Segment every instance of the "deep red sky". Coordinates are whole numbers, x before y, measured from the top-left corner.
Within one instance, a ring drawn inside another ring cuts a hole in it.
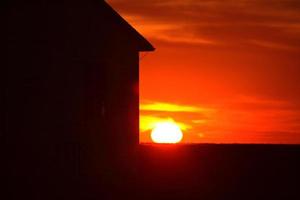
[[[141,33],[156,47],[156,51],[142,56],[140,70],[141,120],[145,125],[150,121],[171,118],[182,125],[184,136],[184,142],[247,143],[300,143],[300,0],[208,0],[204,1],[194,0],[109,0],[108,2],[131,24]],[[144,128],[140,133],[141,142],[150,142],[150,129]],[[159,102],[171,105],[164,106],[165,110],[158,110],[155,104]]]

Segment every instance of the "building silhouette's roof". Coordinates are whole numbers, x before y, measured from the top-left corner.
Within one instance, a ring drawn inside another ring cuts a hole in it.
[[[135,29],[123,18],[107,3],[104,0],[100,2],[102,2],[104,10],[108,12],[109,12],[110,16],[111,16],[111,20],[115,21],[119,25],[125,30],[126,34],[130,39],[134,40],[137,45],[139,51],[151,51],[155,50],[155,49],[149,41],[148,41]]]

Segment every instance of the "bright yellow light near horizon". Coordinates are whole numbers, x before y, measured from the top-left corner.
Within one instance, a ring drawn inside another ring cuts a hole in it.
[[[141,114],[140,117],[140,131],[142,132],[149,131],[153,130],[157,123],[164,122],[176,123],[177,127],[178,125],[182,131],[188,130],[188,129],[192,128],[191,126],[185,123],[176,121],[170,117],[158,117],[149,115],[145,115]]]
[[[151,133],[151,138],[154,143],[158,143],[173,144],[178,143],[182,140],[183,136],[183,134],[180,128],[176,123],[172,122],[157,122]]]
[[[172,112],[198,112],[205,111],[205,109],[192,106],[181,105],[166,103],[158,102],[155,102],[151,103],[144,103],[140,104],[140,110],[149,111],[155,111]]]

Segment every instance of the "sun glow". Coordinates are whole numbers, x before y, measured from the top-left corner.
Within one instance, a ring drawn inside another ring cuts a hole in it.
[[[172,122],[159,122],[158,124],[157,122],[151,133],[151,138],[154,143],[167,143],[171,144],[178,143],[182,140],[183,136],[182,132],[180,128],[176,123]]]

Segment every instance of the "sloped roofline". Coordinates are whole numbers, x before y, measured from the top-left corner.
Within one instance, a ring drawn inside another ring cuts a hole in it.
[[[151,43],[146,39],[132,26],[120,15],[104,0],[103,3],[104,1],[105,6],[107,6],[107,8],[111,10],[111,12],[114,16],[115,17],[126,27],[127,27],[129,32],[136,38],[138,46],[138,50],[141,51],[154,51],[155,49]]]

